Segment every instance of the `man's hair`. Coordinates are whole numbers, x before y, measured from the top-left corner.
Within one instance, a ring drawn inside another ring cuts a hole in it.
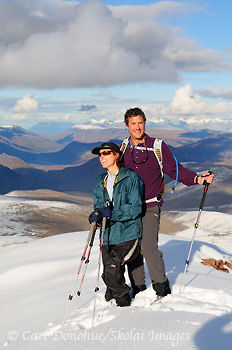
[[[136,107],[134,108],[128,109],[125,114],[124,117],[124,121],[127,126],[128,126],[129,122],[129,118],[133,117],[138,116],[140,115],[143,119],[144,123],[146,122],[146,118],[145,114],[140,108]]]

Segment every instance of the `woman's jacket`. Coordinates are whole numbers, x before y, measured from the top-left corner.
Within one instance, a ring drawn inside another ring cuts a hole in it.
[[[141,238],[142,228],[141,218],[142,210],[143,182],[133,170],[127,168],[121,167],[119,171],[118,176],[114,185],[112,205],[113,204],[111,223],[105,229],[103,240],[103,245],[113,245],[123,243],[134,239]],[[106,200],[110,200],[107,190],[104,187],[107,172],[102,174],[96,179],[96,183],[93,192],[94,209],[101,210],[104,205]]]

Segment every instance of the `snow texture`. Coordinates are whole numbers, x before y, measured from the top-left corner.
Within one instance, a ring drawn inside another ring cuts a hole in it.
[[[116,306],[115,301],[107,303],[104,298],[105,286],[100,277],[98,293],[94,291],[97,284],[99,249],[97,237],[94,243],[89,264],[83,263],[79,276],[77,273],[88,235],[86,231],[58,235],[40,239],[34,238],[26,244],[16,244],[1,250],[0,281],[1,314],[0,343],[3,349],[38,350],[44,349],[55,350],[92,349],[96,350],[121,349],[170,349],[207,350],[232,350],[232,271],[226,273],[201,264],[201,259],[210,258],[232,261],[231,242],[227,250],[220,247],[220,227],[214,224],[216,214],[226,232],[225,215],[216,213],[202,213],[202,219],[215,226],[215,245],[207,241],[208,237],[204,231],[204,242],[196,239],[193,245],[190,261],[186,274],[183,276],[186,260],[190,246],[190,240],[182,237],[160,234],[160,248],[163,252],[167,272],[172,288],[172,294],[155,303],[155,293],[151,286],[146,264],[145,263],[147,289],[136,296],[130,307],[121,308]],[[77,296],[82,276],[85,268],[87,268],[81,295]],[[194,221],[192,213],[188,213],[184,220]],[[21,243],[20,236],[14,236],[15,243]],[[69,294],[73,295],[73,300],[68,300]]]

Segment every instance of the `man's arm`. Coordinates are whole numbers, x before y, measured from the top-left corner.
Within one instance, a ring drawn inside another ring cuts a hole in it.
[[[206,172],[201,176],[199,175],[195,172],[188,169],[178,162],[178,181],[188,186],[191,186],[197,184],[203,185],[205,179],[210,185],[213,182],[214,174],[210,173],[211,172]],[[164,173],[165,173],[171,178],[175,181],[176,175],[176,162],[170,149],[164,141],[162,143],[163,166]]]

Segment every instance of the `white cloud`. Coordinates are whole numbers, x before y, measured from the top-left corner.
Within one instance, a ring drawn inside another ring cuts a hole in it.
[[[150,20],[156,18],[156,19],[165,18],[180,18],[189,14],[196,11],[203,11],[196,3],[188,3],[188,4],[175,1],[160,1],[154,4],[134,6],[127,5],[119,6],[109,6],[115,16],[122,18],[125,20],[133,20],[137,22],[145,21]],[[141,13],[143,14],[141,17]]]
[[[65,120],[69,120],[71,118],[71,114],[68,114],[64,116],[63,119]]]
[[[18,120],[18,121],[22,120],[26,120],[29,118],[25,115],[21,114],[13,114],[15,115],[5,117],[5,119],[10,120]]]
[[[174,98],[173,99],[169,105],[169,113],[176,115],[190,115],[202,113],[202,109],[203,111],[207,107],[206,103],[201,101],[199,95],[195,93],[194,95],[192,88],[190,84],[187,84],[187,85],[176,90],[174,94]]]
[[[34,93],[29,93],[22,98],[23,99],[18,99],[17,103],[16,104],[13,109],[14,112],[34,112],[38,110],[38,103],[36,99],[34,97]]]
[[[158,125],[159,124],[161,124],[165,122],[166,121],[162,118],[152,117],[154,118],[150,118],[149,121]]]
[[[185,15],[196,9],[190,4],[183,4],[173,1],[160,2],[150,5],[127,7],[108,7],[98,0],[91,0],[80,3],[74,2],[57,1],[47,2],[19,0],[8,0],[0,3],[0,40],[0,87],[14,86],[23,87],[50,88],[65,87],[100,87],[137,82],[178,82],[180,72],[194,72],[198,71],[213,72],[232,70],[230,66],[224,63],[231,58],[215,50],[206,50],[191,39],[183,38],[180,30],[165,24],[158,23],[157,19],[167,16]]]
[[[47,116],[43,117],[43,122],[44,120],[47,121],[58,121],[56,122],[60,121],[58,117],[56,116],[55,116],[49,115],[51,116]]]
[[[232,100],[232,87],[227,88],[219,87],[206,87],[208,88],[204,88],[198,89],[198,93],[203,96],[215,99],[219,99],[220,98],[228,100]]]
[[[76,2],[58,1],[35,0],[31,1],[23,0],[8,0],[4,1],[0,0],[0,42],[4,43],[7,45],[19,43],[22,44],[32,35],[42,33],[55,32],[60,29],[63,30],[67,23],[76,17]]]
[[[168,110],[166,110],[166,113],[170,113],[174,115],[209,115],[217,117],[219,115],[232,114],[232,102],[226,102],[226,101],[209,104],[203,101],[198,93],[193,91],[191,85],[187,84],[186,86],[180,88],[175,91],[174,97],[169,106]]]

